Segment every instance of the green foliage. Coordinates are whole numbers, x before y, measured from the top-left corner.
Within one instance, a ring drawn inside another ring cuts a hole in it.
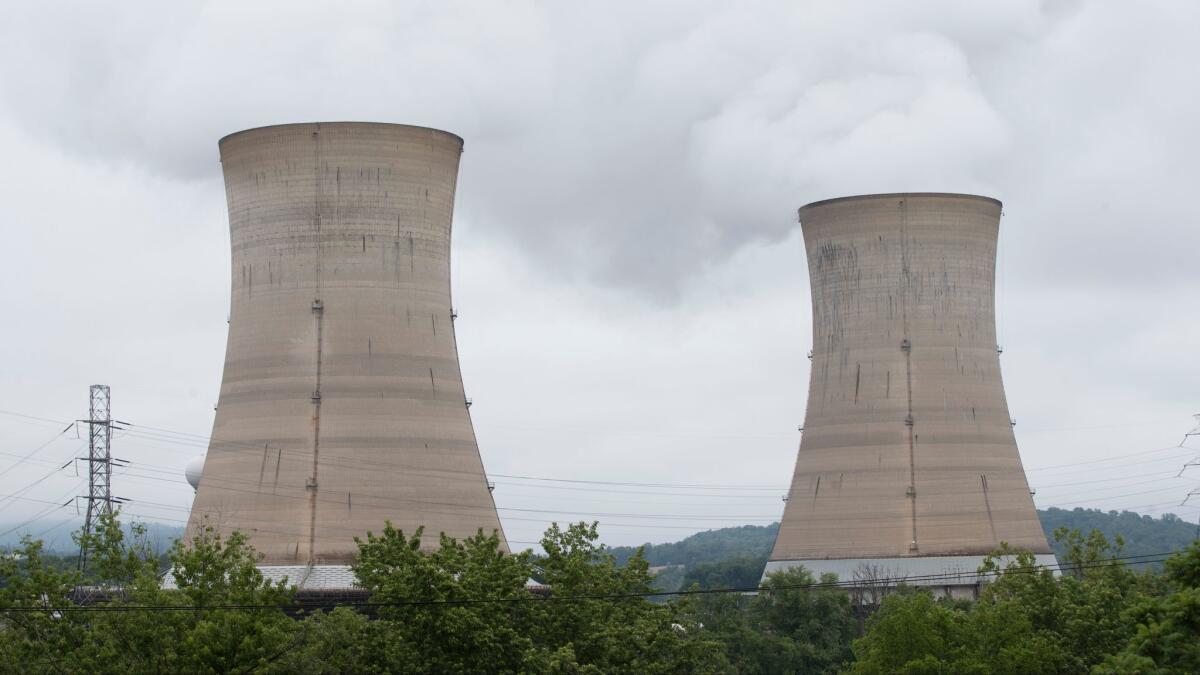
[[[869,621],[867,634],[853,645],[857,659],[850,672],[863,674],[906,673],[1039,673],[1074,672],[1051,638],[1035,631],[1029,619],[1019,606],[1011,603],[981,603],[966,611],[949,603],[936,601],[927,590],[890,594]]]
[[[1172,557],[1165,562],[1166,578],[1180,588],[1195,588],[1200,587],[1200,538],[1178,555]]]
[[[225,541],[206,528],[186,547],[177,543],[168,556],[178,589],[164,589],[159,574],[159,560],[146,544],[142,529],[135,527],[128,540],[114,516],[105,515],[94,533],[82,537],[91,561],[86,577],[73,571],[60,571],[41,557],[39,542],[26,541],[19,557],[0,562],[0,609],[40,608],[44,611],[6,611],[0,637],[0,670],[7,672],[227,672],[267,667],[300,638],[298,627],[279,609],[239,610],[221,608],[232,603],[281,608],[291,601],[291,591],[265,581],[255,567],[256,557],[240,534]],[[92,611],[56,611],[52,608],[71,608],[73,594],[83,581],[99,585]],[[187,606],[189,610],[157,610],[153,608]],[[139,611],[102,611],[133,607]]]
[[[354,571],[374,602],[370,610],[342,608],[302,616],[293,606],[293,589],[267,581],[255,566],[258,556],[240,533],[224,539],[206,528],[186,546],[176,543],[162,563],[138,526],[124,531],[114,518],[106,517],[96,531],[81,539],[90,554],[86,574],[47,554],[39,542],[25,540],[18,554],[0,557],[0,672],[246,672],[323,674],[349,672],[580,673],[1079,673],[1200,673],[1200,541],[1166,562],[1163,574],[1134,572],[1122,562],[1124,538],[1063,528],[1055,532],[1064,574],[1038,568],[1033,554],[1002,548],[986,560],[981,571],[995,576],[974,602],[937,600],[930,593],[902,588],[888,595],[857,637],[860,612],[847,592],[799,567],[770,575],[757,594],[702,593],[656,602],[649,561],[636,552],[622,560],[597,543],[596,524],[553,525],[541,540],[544,555],[503,553],[498,536],[479,534],[461,541],[441,536],[437,550],[421,551],[421,530],[408,535],[389,526],[361,541]],[[696,562],[688,572],[692,589],[748,587],[756,584],[762,559],[745,556],[721,562]],[[81,594],[93,594],[82,612],[75,605]],[[544,588],[535,594],[525,584],[532,577]]]
[[[966,613],[941,606],[928,592],[892,593],[884,599],[878,610],[869,620],[867,633],[853,644],[853,648],[857,659],[850,672],[865,675],[892,673],[952,673],[953,652],[964,642],[967,632]]]
[[[684,581],[686,574],[684,566],[680,565],[670,565],[652,571],[652,587],[656,590],[670,593],[680,590],[684,585]]]
[[[885,599],[879,611],[869,620],[867,634],[855,643],[854,673],[1084,673],[1124,647],[1134,632],[1134,624],[1126,616],[1148,598],[1145,589],[1153,587],[1120,562],[1122,541],[1111,542],[1098,530],[1086,535],[1061,528],[1055,535],[1063,552],[1063,576],[1037,566],[1033,554],[1002,548],[986,560],[980,571],[995,575],[993,582],[984,587],[977,602],[968,608],[937,602],[927,592],[897,593]]]
[[[1166,579],[1175,590],[1164,596],[1144,598],[1138,605],[1126,611],[1124,618],[1127,622],[1135,624],[1136,630],[1122,650],[1107,659],[1092,671],[1099,674],[1138,673],[1170,675],[1200,672],[1200,539],[1187,549],[1166,562]]]
[[[634,672],[640,673],[707,672],[721,669],[720,645],[699,638],[699,630],[678,606],[655,604],[641,596],[653,590],[646,560],[636,556],[622,567],[596,543],[596,526],[579,523],[563,529],[552,525],[541,541],[546,555],[535,560],[530,553],[502,554],[497,536],[478,535],[461,542],[442,536],[438,550],[422,554],[419,530],[409,537],[387,525],[382,534],[359,542],[360,552],[354,570],[362,585],[372,591],[372,601],[383,605],[375,622],[340,610],[306,620],[312,639],[279,666],[283,672],[326,673],[354,671],[495,673],[501,672],[587,673]],[[549,598],[539,600],[525,588],[526,580],[535,574],[553,590]]]
[[[758,586],[766,563],[766,556],[755,558],[742,556],[722,561],[699,563],[687,571],[683,578],[682,587],[689,588],[694,584],[703,589],[752,589]]]
[[[525,604],[530,615],[526,630],[536,646],[532,663],[564,654],[565,648],[580,662],[599,668],[601,672],[709,672],[718,668],[721,662],[719,645],[700,638],[698,627],[679,606],[654,604],[641,597],[619,597],[650,592],[652,588],[648,562],[637,554],[622,566],[597,543],[596,524],[579,523],[562,530],[555,524],[548,529],[541,542],[546,557],[539,560],[542,579],[553,591],[550,601]]]
[[[84,634],[84,628],[75,616],[64,616],[48,611],[11,612],[4,616],[0,644],[0,671],[14,673],[26,668],[29,672],[45,672],[62,671],[64,665],[61,654],[72,649],[73,644]],[[63,570],[48,562],[44,555],[42,542],[25,538],[17,555],[0,558],[0,609],[40,609],[68,604],[70,592],[79,582],[79,575],[73,570]]]
[[[716,594],[702,595],[693,601],[698,623],[724,647],[726,657],[737,673],[771,673],[792,672],[815,673],[836,672],[852,655],[850,648],[856,624],[848,593],[838,588],[815,586],[816,579],[801,566],[770,575],[757,595]],[[825,577],[822,582],[837,581],[832,577]]]
[[[420,529],[409,538],[388,524],[381,535],[368,534],[366,541],[359,541],[359,557],[353,568],[362,586],[372,591],[372,602],[397,604],[378,610],[384,632],[379,666],[391,671],[481,672],[485,670],[510,672],[518,669],[531,642],[519,633],[513,619],[513,606],[502,601],[520,601],[528,598],[524,586],[531,568],[528,552],[510,556],[501,553],[498,535],[485,536],[481,532],[461,542],[442,536],[439,549],[427,554],[420,551]]]

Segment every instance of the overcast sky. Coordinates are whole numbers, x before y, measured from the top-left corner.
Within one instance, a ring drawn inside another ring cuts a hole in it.
[[[1177,505],[1200,481],[1200,466],[1176,480],[1180,466],[1200,453],[1176,447],[1200,410],[1200,231],[1195,210],[1200,146],[1199,4],[1192,2],[703,2],[338,2],[323,6],[289,2],[12,3],[0,24],[0,281],[4,305],[0,347],[0,496],[0,522],[16,524],[83,492],[83,474],[53,469],[84,451],[73,431],[54,437],[66,421],[86,415],[88,384],[111,384],[114,416],[143,426],[114,440],[114,454],[133,463],[113,484],[135,514],[179,522],[192,501],[181,467],[204,449],[220,384],[229,297],[228,223],[216,141],[230,131],[285,122],[363,119],[445,128],[465,138],[455,222],[454,293],[463,372],[483,457],[510,540],[534,541],[548,521],[596,517],[608,544],[671,541],[704,528],[777,520],[793,468],[807,391],[811,331],[807,271],[795,208],[814,200],[851,194],[908,191],[972,192],[1004,200],[997,298],[1002,367],[1021,452],[1039,505],[1123,508],[1197,518],[1200,498]],[[659,488],[530,481],[509,476],[670,484]],[[68,507],[43,514],[28,530],[75,512]]]

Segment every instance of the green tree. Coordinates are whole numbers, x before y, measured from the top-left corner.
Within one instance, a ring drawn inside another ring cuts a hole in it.
[[[1015,552],[1004,547],[985,562],[982,572],[995,575],[994,581],[983,588],[978,605],[970,614],[984,616],[990,610],[1018,619],[1025,630],[1023,641],[1045,653],[1043,672],[1083,672],[1120,648],[1131,634],[1132,626],[1120,617],[1124,610],[1134,605],[1142,598],[1137,575],[1122,564],[1120,558],[1123,542],[1119,536],[1113,542],[1095,529],[1085,537],[1077,530],[1060,529],[1054,536],[1065,552],[1060,561],[1063,571],[1061,577],[1037,565],[1032,554]]]
[[[43,544],[25,537],[18,551],[0,557],[0,608],[4,613],[0,615],[0,672],[66,672],[71,669],[69,655],[87,635],[87,624],[80,615],[55,612],[52,608],[70,605],[71,591],[79,584],[80,576],[73,570],[62,570],[45,556]]]
[[[1037,565],[1034,555],[1003,547],[985,560],[979,572],[994,579],[984,587],[977,602],[965,608],[949,602],[938,602],[927,592],[894,594],[885,599],[877,613],[869,620],[867,634],[853,645],[858,659],[851,672],[862,673],[908,672],[913,673],[1084,673],[1126,644],[1134,625],[1121,615],[1145,598],[1143,589],[1149,586],[1120,562],[1121,541],[1111,542],[1097,530],[1085,536],[1075,530],[1056,533],[1064,552],[1062,562],[1066,573],[1061,576]]]
[[[853,650],[857,658],[849,672],[864,675],[946,673],[955,673],[953,664],[962,660],[957,658],[968,631],[966,624],[966,613],[936,602],[929,592],[902,589],[884,598],[879,608],[869,619],[865,635],[853,643]],[[960,672],[978,672],[972,666]]]
[[[534,645],[530,658],[531,665],[554,664],[556,659],[570,673],[568,656],[601,672],[659,673],[720,671],[724,666],[719,645],[702,637],[687,604],[655,604],[643,596],[653,591],[647,560],[637,553],[622,567],[598,543],[597,524],[576,523],[564,529],[553,523],[540,541],[546,556],[538,560],[542,580],[553,590],[546,601],[523,604],[523,622]]]
[[[826,574],[818,580],[802,566],[769,574],[750,607],[751,618],[760,629],[770,634],[785,637],[798,645],[804,672],[826,672],[836,668],[840,663],[852,657],[851,643],[855,630],[855,621],[848,593],[833,586],[837,581],[836,575]]]
[[[380,535],[369,534],[359,545],[359,553],[353,569],[360,584],[371,591],[372,602],[383,604],[378,613],[383,625],[379,666],[387,670],[410,672],[517,672],[531,644],[514,620],[519,602],[530,599],[524,587],[532,569],[529,552],[507,555],[501,551],[498,535],[478,534],[461,542],[442,535],[438,550],[422,553],[420,528],[409,538],[388,523]]]
[[[761,579],[766,562],[766,556],[758,557],[740,556],[717,562],[709,562],[699,563],[687,570],[682,582],[682,587],[689,588],[694,584],[703,589],[745,589],[757,587]]]
[[[810,572],[801,567],[771,574],[755,597],[736,594],[702,594],[692,601],[695,609],[696,623],[703,625],[703,630],[723,646],[726,657],[736,672],[749,674],[795,672],[813,673],[834,672],[853,656],[850,647],[856,624],[848,593],[840,589],[818,585]],[[837,580],[828,575],[820,580],[827,584]]]
[[[177,542],[169,557],[177,589],[163,589],[158,557],[150,551],[140,527],[132,528],[133,537],[127,540],[115,516],[104,515],[95,531],[79,539],[89,552],[88,575],[58,571],[42,557],[40,542],[26,542],[19,557],[0,562],[0,609],[5,610],[0,637],[0,667],[8,672],[230,672],[267,667],[297,642],[296,624],[278,608],[290,602],[290,591],[264,580],[254,565],[258,558],[240,534],[225,541],[206,528],[186,547]],[[71,604],[74,593],[93,593],[92,601],[82,608]],[[272,607],[251,611],[223,608],[230,603]]]
[[[621,567],[597,544],[596,526],[581,523],[564,528],[553,525],[542,539],[545,555],[535,559],[528,551],[511,555],[501,551],[498,537],[479,534],[462,542],[442,536],[437,551],[421,552],[419,530],[410,537],[388,525],[383,532],[360,541],[355,573],[378,607],[378,621],[342,609],[306,619],[309,641],[278,666],[281,672],[314,673],[354,672],[575,673],[672,673],[721,671],[724,667],[719,645],[703,638],[685,606],[653,603],[643,596],[652,590],[646,561],[637,556]],[[535,575],[550,589],[549,596],[532,594],[525,582]]]
[[[1125,612],[1125,621],[1136,626],[1134,633],[1122,650],[1092,670],[1097,674],[1136,673],[1170,675],[1200,672],[1200,539],[1186,549],[1168,560],[1165,565],[1167,581],[1175,590],[1164,597],[1146,597],[1139,605]]]

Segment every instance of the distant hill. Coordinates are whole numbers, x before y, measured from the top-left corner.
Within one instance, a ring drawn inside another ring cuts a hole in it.
[[[1195,522],[1190,523],[1173,514],[1164,514],[1160,519],[1127,511],[1106,511],[1079,508],[1068,510],[1053,508],[1037,511],[1044,530],[1056,554],[1062,556],[1065,550],[1054,542],[1053,531],[1059,527],[1078,529],[1085,534],[1094,529],[1101,531],[1110,539],[1119,534],[1124,540],[1123,556],[1136,556],[1176,551],[1185,547],[1200,536],[1200,530]]]
[[[644,545],[644,554],[651,566],[668,566],[665,571],[655,576],[655,587],[660,590],[672,591],[691,586],[694,581],[704,587],[752,587],[757,585],[778,531],[778,522],[765,526],[749,525],[701,532],[674,543]],[[609,551],[621,565],[635,554],[638,547],[610,547]]]
[[[696,582],[703,587],[749,587],[757,583],[773,545],[779,523],[766,526],[746,526],[706,531],[688,537],[678,542],[663,544],[645,544],[644,554],[651,566],[684,566],[669,569],[656,586],[663,590],[677,590]],[[1079,529],[1086,534],[1095,528],[1111,538],[1118,534],[1125,540],[1123,555],[1132,556],[1176,551],[1185,547],[1198,537],[1198,526],[1169,513],[1157,518],[1126,511],[1104,511],[1078,508],[1071,510],[1052,508],[1038,511],[1043,528],[1057,556],[1064,555],[1064,550],[1054,542],[1053,531],[1059,527]],[[627,561],[638,548],[625,546],[608,549],[621,564]]]
[[[690,536],[678,542],[659,544],[644,544],[644,555],[651,566],[682,564],[688,566],[706,562],[716,562],[740,556],[767,557],[773,545],[778,528],[778,522],[765,526],[748,525],[701,532]],[[607,549],[622,565],[636,553],[638,547],[622,546]]]
[[[43,541],[48,552],[63,555],[77,553],[77,546],[71,536],[82,527],[83,518],[72,518],[57,521],[43,520],[37,522],[36,526],[21,527],[0,537],[0,551],[20,546],[20,538],[28,533]],[[151,549],[163,553],[169,548],[175,540],[183,536],[184,527],[151,521],[136,521],[145,525]],[[5,532],[18,525],[20,521],[9,524],[0,524],[0,532]]]
[[[741,526],[701,532],[673,543],[645,544],[644,554],[650,565],[664,567],[656,585],[662,590],[674,590],[688,586],[694,581],[704,587],[749,587],[757,583],[777,533],[778,523],[765,526]],[[1124,555],[1133,556],[1181,550],[1198,537],[1198,526],[1169,513],[1157,518],[1126,511],[1105,511],[1078,508],[1071,510],[1051,508],[1038,511],[1043,527],[1057,554],[1061,556],[1064,551],[1053,543],[1053,531],[1059,527],[1076,528],[1086,533],[1096,528],[1111,538],[1119,533],[1125,540]],[[39,521],[37,528],[22,528],[0,538],[0,550],[18,545],[21,534],[44,532],[47,550],[66,555],[74,553],[75,547],[70,535],[82,523],[77,518],[65,521]],[[152,547],[158,551],[164,551],[183,534],[183,527],[148,521],[147,527]],[[607,548],[621,565],[635,554],[637,547],[624,546]],[[14,525],[0,525],[0,532],[10,529]]]

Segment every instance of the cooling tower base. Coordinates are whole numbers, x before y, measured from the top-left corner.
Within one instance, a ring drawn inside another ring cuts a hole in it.
[[[980,585],[989,579],[977,573],[986,556],[977,555],[955,556],[790,560],[769,561],[764,571],[763,581],[772,573],[802,566],[818,579],[825,574],[835,574],[840,583],[858,594],[863,604],[876,604],[879,596],[888,589],[902,584],[915,587],[929,588],[937,595],[958,598],[976,598]],[[1058,563],[1054,554],[1035,554],[1036,565],[1049,568],[1058,574]],[[873,598],[863,596],[863,591],[875,591],[878,595]],[[1008,563],[1009,558],[1001,558],[1002,566]]]
[[[356,578],[351,568],[347,565],[298,565],[290,566],[260,565],[258,568],[265,578],[273,582],[286,581],[287,585],[294,586],[299,590],[317,589],[328,590],[332,589],[343,590],[357,588]]]

